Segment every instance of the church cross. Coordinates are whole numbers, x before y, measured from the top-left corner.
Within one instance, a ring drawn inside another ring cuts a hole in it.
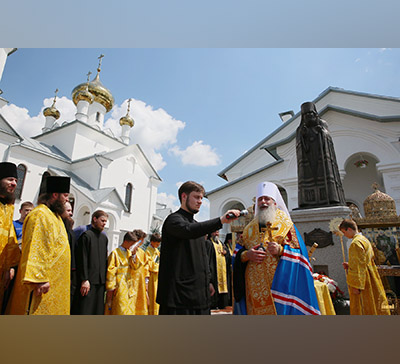
[[[55,94],[52,106],[53,108],[54,106],[56,102],[56,100],[57,94],[59,90],[58,87],[55,91]]]
[[[130,109],[130,104],[132,100],[131,97],[128,101],[127,115],[129,115]]]
[[[374,182],[371,187],[376,191],[378,190],[379,186],[377,182]]]
[[[89,80],[90,76],[92,73],[90,70],[87,74],[87,81],[89,84]]]
[[[99,73],[101,69],[101,65],[102,59],[104,56],[103,54],[102,54],[98,57],[99,61],[98,69],[97,69]]]

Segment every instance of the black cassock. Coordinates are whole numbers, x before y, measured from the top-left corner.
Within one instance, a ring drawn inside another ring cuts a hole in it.
[[[205,238],[206,234],[222,228],[220,217],[203,222],[196,222],[192,214],[180,208],[179,210],[168,216],[163,225],[158,284],[157,301],[160,305],[160,314],[206,314],[210,312],[210,296],[209,292],[210,274]]]
[[[77,272],[79,279],[79,284],[77,288],[80,290],[81,283],[87,279],[90,283],[90,290],[87,296],[79,295],[79,314],[84,315],[100,315],[104,314],[104,300],[107,265],[107,248],[108,240],[106,235],[92,227],[82,234],[78,240],[77,251]]]

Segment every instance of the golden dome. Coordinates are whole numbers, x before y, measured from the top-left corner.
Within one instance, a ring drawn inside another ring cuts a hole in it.
[[[91,94],[88,90],[88,88],[86,88],[83,90],[78,92],[75,97],[77,101],[77,103],[82,100],[85,101],[86,101],[90,104],[93,102],[94,98],[93,94]]]
[[[132,100],[133,99],[129,99],[128,102],[127,114],[123,117],[120,118],[120,124],[121,126],[126,125],[130,126],[132,128],[134,125],[134,119],[129,115],[130,109],[130,104]]]
[[[55,92],[55,94],[52,105],[51,106],[44,109],[43,111],[43,115],[46,117],[51,116],[55,118],[56,120],[59,119],[60,115],[60,113],[55,107],[56,100],[58,91],[60,90],[56,89]]]
[[[121,117],[119,122],[121,126],[126,125],[130,126],[132,128],[134,126],[134,122],[133,118],[128,115],[127,115],[123,117]]]
[[[99,73],[99,68],[98,72],[94,80],[88,83],[87,82],[80,84],[73,89],[72,94],[72,98],[75,105],[76,105],[82,96],[82,92],[87,91],[88,88],[89,93],[93,95],[93,101],[99,103],[105,107],[107,112],[111,110],[114,105],[114,99],[110,91],[100,82]]]
[[[397,217],[396,208],[395,202],[393,198],[386,194],[378,190],[378,186],[374,183],[373,187],[376,191],[370,195],[365,199],[364,203],[364,207],[365,215],[366,219],[371,219],[386,220]]]
[[[54,117],[56,120],[59,119],[60,115],[60,112],[53,106],[49,107],[48,107],[43,110],[43,114],[45,117],[50,116]]]

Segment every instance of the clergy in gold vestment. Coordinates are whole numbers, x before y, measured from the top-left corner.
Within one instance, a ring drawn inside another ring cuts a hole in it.
[[[211,298],[211,309],[224,309],[228,304],[228,288],[227,265],[226,255],[227,253],[226,249],[224,245],[219,239],[219,230],[211,232],[209,241],[207,242],[208,246],[207,252],[209,256],[209,260],[211,276],[211,280],[215,290],[215,294]]]
[[[17,169],[15,164],[7,162],[2,162],[0,165],[0,312],[2,307],[4,293],[12,277],[13,271],[12,267],[17,266],[20,258],[20,250],[17,241],[13,224],[14,202],[14,192],[17,185]]]
[[[382,282],[373,259],[374,255],[371,243],[359,232],[355,221],[345,219],[339,226],[340,229],[346,237],[352,240],[349,250],[349,259],[348,263],[343,263],[344,267],[347,271],[347,281],[349,289],[350,299],[350,315],[389,315],[390,313],[388,304]]]
[[[9,314],[54,315],[69,315],[70,311],[70,251],[67,234],[62,220],[60,216],[64,210],[66,201],[68,201],[69,187],[69,177],[48,176],[47,180],[46,193],[39,197],[40,204],[30,212],[24,223],[23,229],[22,254],[14,288],[8,308]]]
[[[147,247],[146,252],[148,265],[149,275],[148,288],[149,306],[148,315],[158,315],[159,310],[159,306],[156,302],[156,297],[158,282],[159,261],[160,257],[160,252],[158,248],[161,242],[161,235],[157,233],[153,233],[150,238],[150,245]]]
[[[243,249],[237,253],[236,260],[240,265],[235,264],[235,271],[239,267],[240,272],[244,272],[244,282],[247,314],[254,315],[296,315],[303,314],[320,315],[310,266],[304,244],[299,237],[298,232],[290,218],[288,211],[277,186],[270,182],[263,182],[258,185],[256,198],[255,217],[245,228],[243,232]],[[242,276],[235,275],[238,279]]]
[[[135,256],[139,247],[139,236],[133,232],[129,232],[124,235],[124,240],[121,246],[113,251],[108,258],[107,277],[106,286],[107,294],[105,314],[118,315],[136,315],[137,292],[135,289],[137,286],[137,274],[134,273],[142,265]]]
[[[276,315],[275,307],[271,292],[271,287],[275,272],[283,249],[280,244],[288,244],[294,248],[298,248],[298,243],[292,222],[285,212],[276,208],[276,212],[270,228],[270,237],[268,233],[260,233],[259,222],[258,216],[252,220],[246,227],[243,233],[243,237],[244,247],[248,250],[241,256],[243,261],[249,260],[247,266],[245,274],[247,314],[253,315],[268,315],[266,314]],[[255,251],[262,243],[266,251]],[[249,255],[254,254],[260,255],[254,260],[250,260]],[[277,244],[271,246],[270,242],[274,242]],[[260,206],[264,203],[263,201]]]

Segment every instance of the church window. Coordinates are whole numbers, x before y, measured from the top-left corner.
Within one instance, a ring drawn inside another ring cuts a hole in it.
[[[46,183],[46,179],[49,175],[50,177],[50,173],[46,171],[45,173],[44,171],[42,178],[39,191],[39,196],[45,192]]]
[[[128,183],[126,187],[125,200],[125,204],[129,212],[131,212],[132,193],[133,188],[131,183]]]
[[[15,198],[17,199],[21,199],[22,192],[25,180],[27,169],[27,168],[25,165],[21,164],[19,164],[17,168],[17,174],[18,180],[17,185],[15,191]]]
[[[96,121],[99,122],[100,122],[100,112],[97,112],[96,115]]]

